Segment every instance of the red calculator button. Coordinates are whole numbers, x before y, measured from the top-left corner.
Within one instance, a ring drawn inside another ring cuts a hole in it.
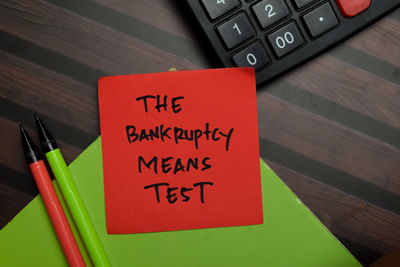
[[[347,17],[353,17],[358,14],[367,9],[368,9],[371,4],[371,0],[336,0],[337,3],[343,15]]]

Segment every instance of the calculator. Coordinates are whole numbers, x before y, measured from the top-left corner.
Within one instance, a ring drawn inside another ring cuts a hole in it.
[[[400,0],[186,0],[189,6],[222,63],[226,66],[251,67],[255,67],[257,84],[266,82],[322,52],[366,27],[386,14],[400,6]]]

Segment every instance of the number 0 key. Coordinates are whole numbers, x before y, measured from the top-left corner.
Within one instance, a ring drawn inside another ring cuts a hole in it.
[[[270,61],[263,47],[261,46],[259,42],[255,42],[249,46],[232,57],[232,59],[236,66],[241,67],[254,67],[256,71],[257,70],[258,70],[269,64]]]

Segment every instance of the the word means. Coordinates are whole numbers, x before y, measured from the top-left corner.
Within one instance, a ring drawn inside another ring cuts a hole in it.
[[[157,174],[159,169],[161,169],[161,172],[165,174],[171,171],[175,174],[179,172],[188,172],[192,170],[199,170],[199,160],[197,157],[191,158],[190,157],[186,160],[182,160],[181,158],[165,157],[159,159],[157,156],[152,157],[150,160],[146,161],[143,156],[139,155],[138,160],[138,169],[139,173],[142,173],[143,165]],[[210,163],[207,162],[211,159],[208,157],[203,157],[200,162],[200,170],[203,171],[208,169],[212,167]]]

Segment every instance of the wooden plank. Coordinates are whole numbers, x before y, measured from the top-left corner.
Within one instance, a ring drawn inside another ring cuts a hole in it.
[[[30,41],[41,46],[72,58],[94,68],[110,74],[117,74],[144,73],[165,71],[172,67],[180,69],[190,69],[199,68],[197,65],[148,44],[105,26],[74,14],[63,9],[43,1],[27,0],[8,2],[0,6],[1,15],[0,20],[0,29]]]
[[[294,151],[324,164],[343,171],[347,173],[365,180],[398,194],[400,193],[400,166],[398,163],[400,160],[400,151],[384,144],[374,139],[334,122],[290,104],[273,96],[269,95],[266,91],[258,92],[259,134],[261,138],[277,143]]]
[[[298,87],[303,88],[311,93],[316,94],[373,118],[400,129],[400,84],[391,83],[373,74],[357,68],[328,55],[323,55],[289,73],[284,77],[286,81]],[[400,61],[400,52],[396,58]]]
[[[372,25],[355,36],[347,41],[345,43],[383,60],[387,61],[396,66],[400,68],[400,61],[398,60],[400,52],[400,22],[398,19],[400,18],[399,13],[394,12],[394,13]]]
[[[343,192],[295,172],[285,167],[271,162],[267,162],[271,167],[281,178],[298,196],[324,224],[330,230],[336,235],[346,238],[354,242],[361,244],[373,250],[383,253],[387,253],[400,247],[400,215],[394,214]]]
[[[76,81],[70,78],[6,53],[0,50],[0,70],[3,74],[0,78],[0,96],[8,100],[28,108],[34,111],[59,120],[68,125],[94,135],[99,135],[99,125],[97,103],[97,88],[91,87]]]
[[[186,9],[185,3],[180,3],[176,1],[155,0],[151,1],[131,0],[94,0],[94,1],[107,7],[152,25],[176,35],[189,39],[194,34],[192,25],[183,23],[185,16],[190,17],[191,16],[190,10]]]

